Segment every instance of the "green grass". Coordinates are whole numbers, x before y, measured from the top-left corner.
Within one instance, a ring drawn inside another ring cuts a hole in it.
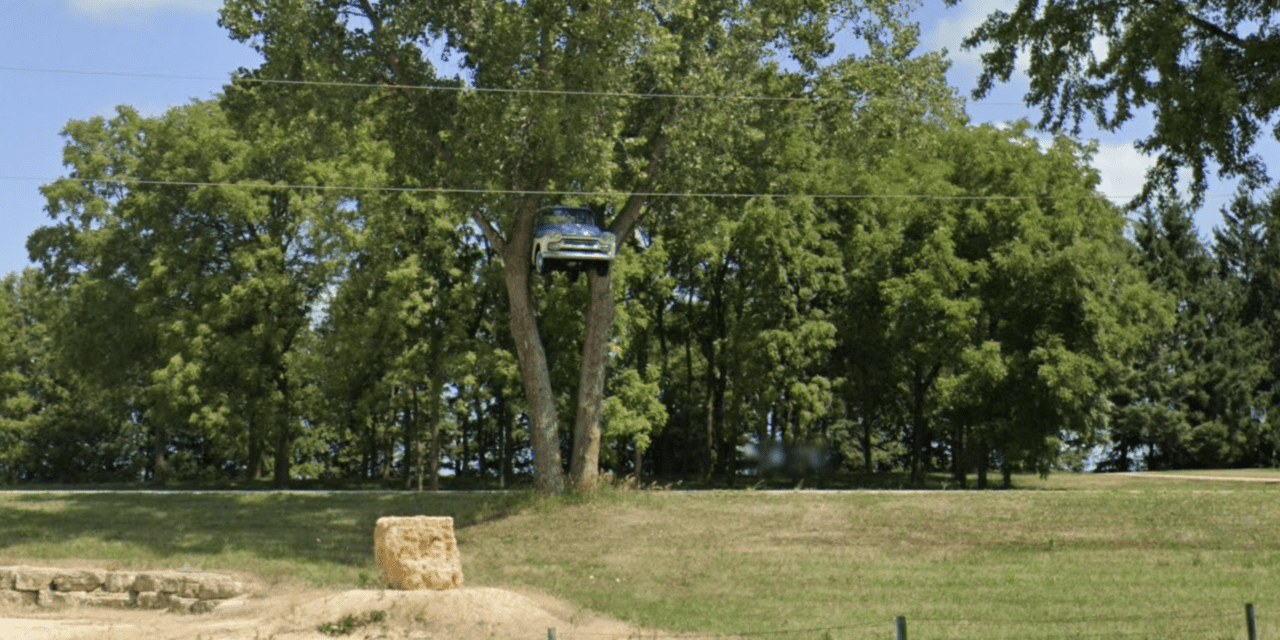
[[[769,638],[891,638],[894,616],[905,615],[912,640],[1022,638],[1245,638],[1244,603],[1256,603],[1262,638],[1280,633],[1280,494],[1271,483],[1066,475],[1016,478],[1014,492],[644,492],[611,490],[551,499],[522,494],[268,495],[0,495],[0,564],[80,557],[130,567],[191,567],[250,571],[267,580],[295,580],[318,586],[354,587],[378,573],[372,557],[372,524],[380,515],[454,515],[468,585],[531,587],[645,627]]]
[[[386,619],[386,612],[379,610],[365,612],[360,615],[349,614],[331,623],[323,623],[317,626],[317,630],[325,635],[334,636],[349,635],[359,628],[382,622]]]
[[[467,494],[394,493],[274,494],[267,493],[233,496],[176,492],[161,494],[0,494],[0,565],[66,559],[85,559],[123,568],[177,568],[238,570],[252,573],[269,582],[294,581],[313,586],[375,586],[378,569],[373,559],[372,532],[377,518],[388,515],[450,515],[459,528],[502,514],[504,509],[526,502],[529,494],[512,493],[480,498]]]

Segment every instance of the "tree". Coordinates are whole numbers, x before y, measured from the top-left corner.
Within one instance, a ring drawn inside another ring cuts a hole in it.
[[[1274,466],[1280,462],[1280,440],[1276,425],[1277,383],[1280,379],[1280,290],[1280,191],[1271,191],[1259,202],[1243,191],[1223,212],[1224,226],[1215,231],[1215,252],[1221,274],[1234,297],[1231,307],[1238,334],[1220,344],[1211,364],[1220,381],[1221,424],[1217,445],[1225,462],[1232,464]]]
[[[1130,260],[1121,213],[1093,191],[1098,179],[1087,166],[1090,149],[1061,138],[1042,149],[1022,122],[1008,129],[957,125],[936,131],[917,153],[888,157],[862,182],[873,196],[842,205],[851,209],[846,218],[859,232],[848,236],[845,247],[850,289],[866,296],[862,301],[846,301],[839,353],[881,353],[879,370],[867,372],[856,363],[848,367],[850,409],[873,412],[851,417],[850,422],[878,422],[898,414],[906,418],[902,431],[882,429],[903,437],[906,466],[915,482],[941,463],[949,462],[956,480],[963,484],[967,471],[977,466],[980,486],[986,486],[986,469],[995,461],[1006,477],[1019,467],[1046,473],[1058,463],[1064,447],[1086,448],[1105,427],[1107,400],[1132,352],[1148,337],[1146,326],[1160,327],[1161,310]],[[863,434],[864,452],[874,438]]]
[[[1102,468],[1125,470],[1140,459],[1147,469],[1225,467],[1246,463],[1260,449],[1245,434],[1256,433],[1266,400],[1264,380],[1267,376],[1265,334],[1261,326],[1247,322],[1242,313],[1248,285],[1241,281],[1244,269],[1227,266],[1252,260],[1236,241],[1248,241],[1239,226],[1221,233],[1215,256],[1200,239],[1187,206],[1176,199],[1162,199],[1144,210],[1134,227],[1137,263],[1156,292],[1169,298],[1175,311],[1169,328],[1154,335],[1132,361],[1130,372],[1114,397],[1109,456]]]
[[[48,296],[45,280],[37,270],[29,269],[19,274],[9,274],[0,281],[0,482],[10,484],[32,475],[28,447],[36,438],[42,404],[46,404],[50,359],[45,343],[49,328],[41,303]]]
[[[37,230],[29,242],[30,250],[73,301],[85,304],[79,315],[93,326],[119,324],[111,330],[124,338],[102,347],[100,335],[64,343],[84,362],[117,363],[116,372],[97,377],[107,388],[132,389],[127,395],[150,430],[153,475],[162,480],[175,439],[194,439],[216,453],[217,473],[261,474],[267,452],[273,453],[275,483],[286,484],[300,424],[291,376],[296,343],[310,328],[310,314],[335,271],[330,230],[346,213],[346,201],[323,191],[293,191],[273,185],[354,183],[326,151],[300,124],[294,128],[275,128],[243,120],[244,136],[233,128],[219,102],[195,102],[150,119],[122,106],[113,120],[98,118],[68,124],[66,153],[72,176],[43,187],[57,224]],[[105,349],[112,358],[92,358],[91,353]],[[222,463],[239,458],[229,469]]]
[[[267,61],[246,79],[324,81],[390,85],[380,100],[399,115],[389,119],[398,136],[397,159],[421,186],[446,190],[453,205],[473,218],[503,263],[510,322],[528,404],[538,491],[555,492],[563,489],[558,410],[532,292],[530,261],[534,215],[547,194],[560,192],[572,200],[601,201],[612,213],[608,226],[619,237],[628,237],[646,213],[650,196],[686,176],[733,164],[722,153],[729,133],[741,126],[733,118],[734,101],[713,96],[800,97],[822,58],[832,53],[832,26],[852,21],[866,39],[876,39],[898,23],[891,3],[858,4],[848,1],[652,2],[428,2],[353,0],[268,1],[231,0],[223,9],[222,22],[236,38],[254,45]],[[586,316],[570,462],[571,482],[590,486],[597,475],[608,345],[614,316],[611,276],[588,274]],[[449,80],[438,77],[430,51],[438,44],[466,76]],[[781,123],[766,118],[746,128],[765,133]],[[776,62],[790,58],[798,70],[786,71]],[[327,106],[305,102],[332,114],[336,98]]]
[[[1029,57],[1030,90],[1025,99],[1042,110],[1041,126],[1059,130],[1068,124],[1078,134],[1080,121],[1089,115],[1102,129],[1115,131],[1144,108],[1150,108],[1156,121],[1151,135],[1137,142],[1138,149],[1158,156],[1149,174],[1144,199],[1176,184],[1178,168],[1191,169],[1193,204],[1200,204],[1211,163],[1226,177],[1242,177],[1254,183],[1266,181],[1266,167],[1256,148],[1263,129],[1280,108],[1280,37],[1270,24],[1276,8],[1270,2],[1221,0],[1193,3],[1170,0],[1121,0],[1117,2],[1094,2],[1087,0],[1019,0],[1012,13],[997,11],[963,41],[965,49],[994,44],[994,49],[982,55],[983,70],[974,96],[987,96],[996,82],[1008,82],[1022,53]],[[1280,139],[1280,128],[1271,133]]]

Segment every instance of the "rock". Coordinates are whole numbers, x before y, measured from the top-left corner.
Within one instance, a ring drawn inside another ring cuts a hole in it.
[[[243,593],[243,588],[238,582],[227,576],[215,575],[201,577],[199,587],[194,596],[204,600],[220,600],[234,597]]]
[[[81,604],[92,606],[116,608],[128,608],[133,606],[134,602],[129,593],[98,592],[84,593]]]
[[[26,605],[33,606],[37,604],[38,592],[32,591],[24,591],[4,590],[0,592],[0,606],[7,605]]]
[[[384,517],[377,520],[375,530],[375,554],[377,563],[393,588],[406,589],[450,589],[463,585],[463,575],[451,517]]]
[[[65,608],[79,605],[85,601],[86,594],[82,592],[67,592],[48,590],[42,590],[38,592],[37,601],[40,607],[55,608]]]
[[[50,589],[54,579],[61,571],[53,568],[31,567],[20,566],[14,568],[14,589],[26,591],[41,591]]]
[[[27,591],[37,591],[51,588],[53,578],[56,574],[54,570],[45,568],[24,566],[16,566],[8,568],[11,572],[13,583],[10,588]]]
[[[202,581],[199,577],[188,575],[180,576],[180,581],[177,589],[173,590],[173,594],[186,598],[197,598],[202,586]]]
[[[181,591],[184,581],[184,576],[175,572],[156,571],[158,572],[149,572],[139,573],[134,582],[133,590],[144,592],[163,592],[176,593]]]
[[[104,577],[103,590],[107,592],[120,593],[125,593],[135,590],[134,585],[137,575],[136,573],[128,572],[110,572]]]
[[[89,569],[63,569],[18,566],[0,568],[0,604],[31,604],[53,608],[86,605],[119,608],[137,607],[182,612],[207,612],[244,593],[244,585],[227,575],[171,571],[132,572]]]
[[[193,614],[209,613],[217,609],[222,602],[221,600],[198,600],[190,605],[189,612]]]
[[[102,586],[106,576],[106,572],[102,570],[81,569],[83,570],[63,570],[58,572],[53,579],[53,585],[56,591],[63,592],[77,591],[82,592],[92,591]]]
[[[170,595],[166,593],[152,592],[134,592],[137,594],[132,596],[136,607],[147,609],[160,609],[168,607],[169,603]]]
[[[172,595],[168,596],[168,605],[167,610],[171,612],[180,613],[191,613],[192,607],[200,601],[195,598],[188,598]]]

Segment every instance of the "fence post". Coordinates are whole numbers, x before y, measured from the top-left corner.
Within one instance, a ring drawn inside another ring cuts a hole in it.
[[[556,640],[557,631],[556,628],[548,628],[547,633],[547,640]]]
[[[1258,640],[1254,604],[1250,603],[1245,604],[1246,612],[1246,617],[1248,637],[1249,640]]]
[[[904,616],[897,616],[895,620],[896,636],[897,640],[907,640],[906,620]]]

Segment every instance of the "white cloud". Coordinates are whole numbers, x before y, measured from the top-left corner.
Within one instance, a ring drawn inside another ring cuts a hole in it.
[[[213,14],[222,4],[222,0],[68,0],[68,4],[73,13],[85,15],[97,20],[112,21],[124,21],[135,20],[157,10],[172,9]]]
[[[963,66],[967,70],[977,70],[981,67],[980,55],[984,51],[980,49],[966,51],[962,49],[961,42],[986,20],[987,16],[998,10],[1011,11],[1015,4],[1014,0],[975,0],[962,2],[952,7],[946,7],[944,3],[938,0],[931,0],[921,10],[920,18],[923,26],[932,24],[932,30],[925,26],[926,31],[922,39],[926,49],[931,50],[946,48],[950,59],[958,66]]]
[[[1118,204],[1124,204],[1142,191],[1147,170],[1154,165],[1154,159],[1143,155],[1130,143],[1099,143],[1098,151],[1093,160],[1093,166],[1098,170],[1101,180],[1098,191]]]

